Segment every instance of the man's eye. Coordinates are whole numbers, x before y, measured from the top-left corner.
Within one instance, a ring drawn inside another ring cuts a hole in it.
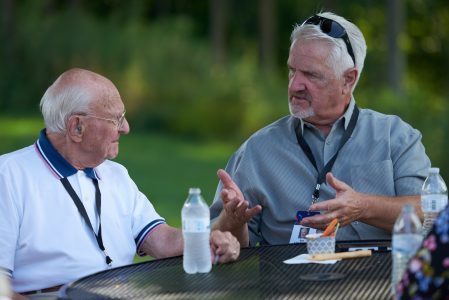
[[[306,76],[312,79],[319,79],[322,77],[317,73],[312,72],[308,72],[304,74],[306,75],[304,76]]]

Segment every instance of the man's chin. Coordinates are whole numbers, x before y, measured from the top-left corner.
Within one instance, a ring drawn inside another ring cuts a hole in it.
[[[291,116],[301,119],[305,119],[314,116],[315,114],[312,108],[306,109],[307,110],[295,108],[290,105],[289,107]]]
[[[118,146],[117,148],[113,150],[108,152],[107,159],[111,160],[115,159],[118,155],[119,151],[118,150]]]

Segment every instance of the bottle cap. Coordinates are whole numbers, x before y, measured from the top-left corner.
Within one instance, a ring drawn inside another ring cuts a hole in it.
[[[189,194],[199,194],[201,193],[201,189],[199,188],[189,188]]]
[[[429,173],[432,174],[439,173],[439,168],[435,167],[431,167],[429,170]]]
[[[403,207],[403,211],[407,212],[411,212],[413,208],[413,207],[410,203],[406,203]]]

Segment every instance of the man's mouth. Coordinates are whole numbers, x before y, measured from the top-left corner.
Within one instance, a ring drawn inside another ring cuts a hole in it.
[[[311,102],[307,99],[303,97],[301,97],[291,96],[290,98],[290,102],[293,104],[299,104],[305,102],[309,103]]]

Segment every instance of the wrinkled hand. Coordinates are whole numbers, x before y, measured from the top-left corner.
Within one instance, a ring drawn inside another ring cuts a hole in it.
[[[232,230],[246,224],[253,217],[261,212],[262,208],[259,204],[253,208],[249,208],[249,202],[245,200],[243,195],[241,191],[226,171],[221,169],[216,173],[222,182],[223,188],[221,192],[221,196],[223,203],[223,207],[222,220],[226,225],[226,230]]]
[[[336,190],[336,197],[333,199],[317,203],[308,208],[313,211],[321,211],[321,214],[305,218],[302,220],[301,225],[320,229],[324,229],[334,218],[337,218],[341,226],[346,226],[352,222],[360,219],[366,208],[365,204],[362,200],[363,194],[357,192],[344,182],[337,179],[329,171],[326,175],[327,183]]]
[[[229,232],[225,232],[214,230],[211,234],[210,238],[211,248],[211,258],[213,263],[219,262],[220,263],[224,263],[237,260],[239,256],[240,252],[240,244],[236,238]],[[218,260],[215,259],[218,258]]]

